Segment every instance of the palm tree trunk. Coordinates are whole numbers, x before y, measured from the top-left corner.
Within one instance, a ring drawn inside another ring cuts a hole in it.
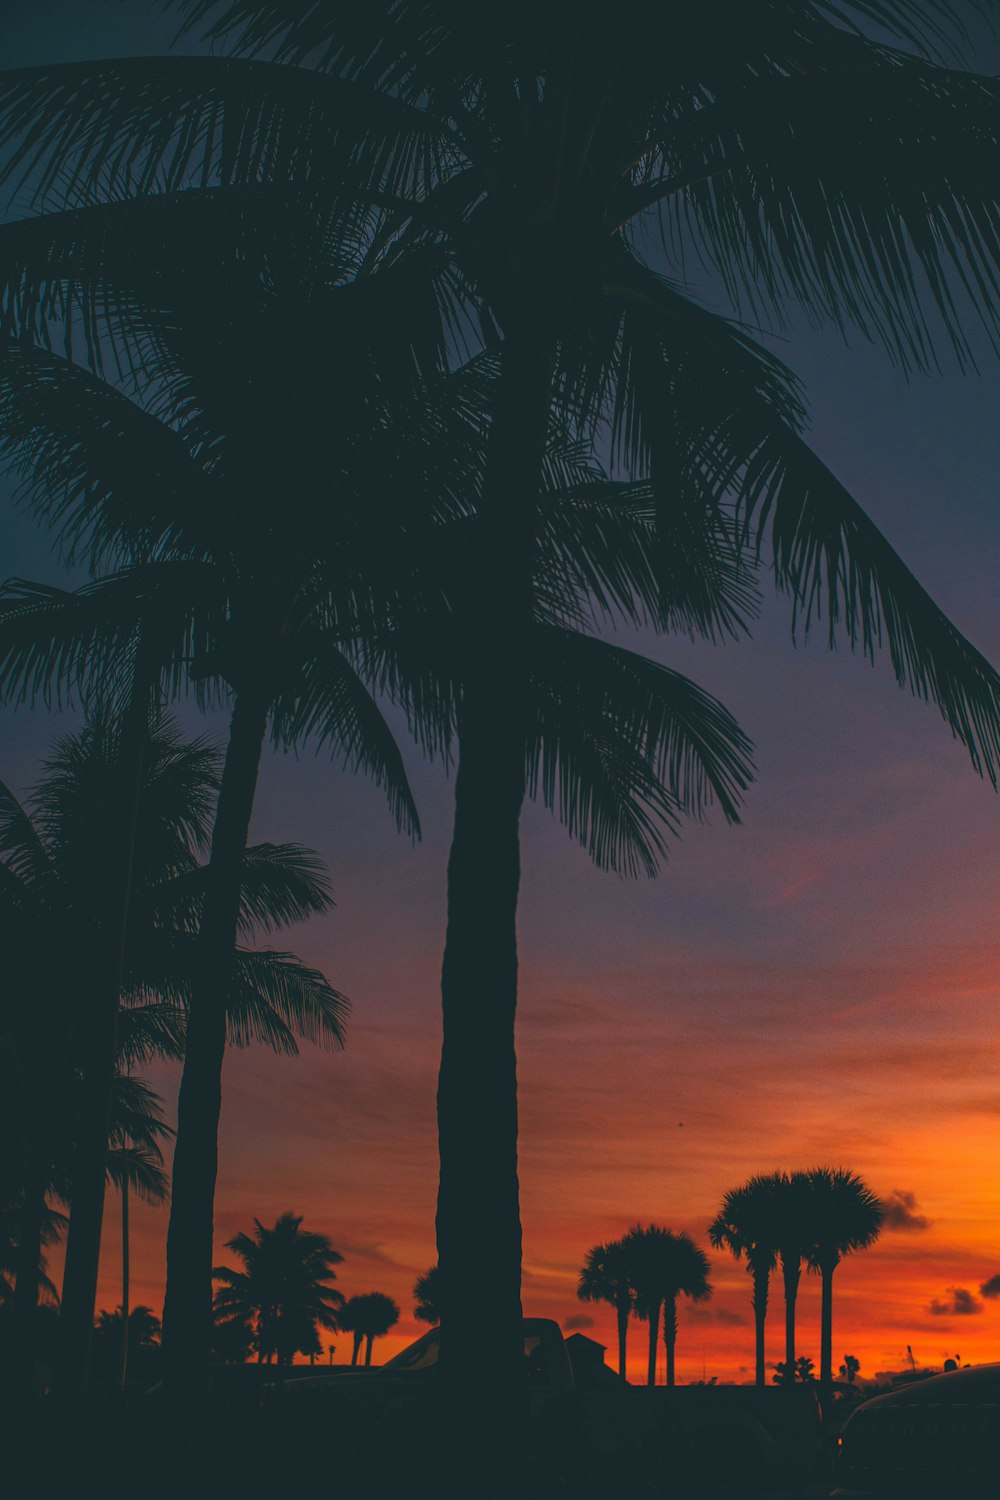
[[[619,1378],[622,1385],[627,1384],[626,1365],[626,1350],[629,1314],[630,1310],[628,1306],[617,1308],[618,1353],[619,1369]]]
[[[151,643],[140,637],[135,654],[132,693],[120,730],[116,778],[121,800],[109,832],[106,873],[101,890],[101,918],[96,925],[95,983],[79,1035],[82,1086],[59,1324],[60,1344],[56,1386],[60,1396],[71,1398],[84,1390],[88,1379],[99,1264],[106,1179],[107,1154],[116,1059],[117,1017],[123,984],[135,841],[148,736],[151,690],[155,675]]]
[[[519,818],[525,790],[525,702],[537,503],[552,380],[553,353],[532,328],[508,333],[491,429],[480,521],[476,616],[468,621],[463,643],[469,665],[464,676],[453,838],[448,869],[448,922],[442,972],[443,1043],[437,1100],[440,1166],[436,1240],[444,1294],[440,1375],[453,1430],[462,1434],[464,1454],[489,1471],[513,1463],[527,1413],[520,1292],[521,1236],[517,1166],[517,1092],[514,1030],[517,992],[516,912],[519,883]],[[480,1332],[472,1314],[484,1284],[490,1286],[493,1353],[483,1367]]]
[[[783,1254],[782,1264],[785,1300],[785,1366],[784,1379],[786,1384],[793,1384],[795,1377],[795,1313],[797,1293],[800,1276],[801,1263],[798,1255],[786,1258]]]
[[[766,1381],[765,1326],[769,1287],[769,1269],[766,1267],[753,1269],[753,1307],[755,1323],[755,1385],[759,1388],[765,1387]]]
[[[121,1186],[122,1260],[122,1330],[119,1377],[119,1386],[124,1391],[126,1384],[128,1367],[129,1341],[130,1267],[128,1161],[124,1165]]]
[[[363,1334],[355,1332],[353,1336],[353,1349],[351,1363],[352,1367],[356,1367],[358,1362],[360,1352],[363,1338]]]
[[[833,1375],[832,1366],[832,1279],[837,1262],[826,1261],[821,1266],[821,1339],[820,1384],[821,1403],[827,1403],[831,1392]]]
[[[661,1303],[657,1302],[649,1310],[649,1338],[647,1376],[647,1385],[652,1388],[656,1383],[656,1369],[658,1345],[658,1334]]]
[[[664,1301],[663,1314],[663,1326],[666,1355],[666,1382],[668,1387],[675,1387],[675,1354],[677,1334],[677,1306],[675,1297],[669,1297]]]
[[[371,1364],[373,1344],[374,1335],[370,1334],[366,1336],[365,1355],[365,1367],[369,1367]]]
[[[212,1331],[213,1214],[218,1160],[218,1131],[221,1108],[221,1081],[226,1035],[226,1003],[231,981],[240,905],[243,865],[271,697],[260,682],[236,697],[215,820],[188,1021],[184,1064],[179,1097],[167,1246],[167,1279],[162,1326],[166,1386],[175,1400],[199,1402],[205,1394]]]
[[[12,1304],[12,1332],[9,1372],[12,1388],[26,1394],[32,1390],[34,1375],[34,1353],[39,1287],[39,1271],[47,1191],[48,1164],[40,1154],[30,1164],[29,1177],[24,1190],[18,1225],[18,1244],[15,1261],[15,1283]]]

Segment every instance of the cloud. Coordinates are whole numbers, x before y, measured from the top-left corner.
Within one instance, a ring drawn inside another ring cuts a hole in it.
[[[995,1299],[1000,1298],[1000,1273],[992,1276],[979,1286],[979,1291],[981,1296],[988,1299]]]
[[[917,1200],[914,1193],[906,1190],[894,1189],[883,1202],[884,1216],[884,1225],[885,1229],[909,1232],[920,1232],[932,1228],[932,1220],[917,1211]]]
[[[725,1307],[710,1309],[691,1307],[685,1310],[688,1321],[707,1324],[712,1322],[728,1326],[745,1326],[749,1320],[746,1316]]]
[[[572,1315],[563,1321],[563,1328],[565,1332],[579,1331],[585,1329],[592,1328],[595,1322],[594,1318],[584,1313],[578,1313]]]
[[[951,1299],[947,1301],[934,1300],[927,1311],[936,1316],[969,1316],[982,1313],[983,1309],[982,1303],[967,1288],[953,1287],[948,1289]]]

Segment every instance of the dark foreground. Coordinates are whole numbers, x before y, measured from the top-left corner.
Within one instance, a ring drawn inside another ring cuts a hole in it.
[[[6,1406],[3,1415],[4,1491],[10,1495],[176,1496],[180,1500],[340,1494],[390,1500],[428,1494],[439,1500],[499,1500],[494,1466],[483,1461],[451,1476],[446,1465],[452,1438],[429,1402],[415,1402],[395,1411],[338,1413],[274,1394],[262,1401],[239,1396],[216,1401],[210,1411],[181,1418],[171,1413],[156,1396],[95,1400],[76,1412],[61,1411],[50,1399],[23,1408]],[[594,1442],[579,1402],[574,1395],[552,1402],[543,1419],[533,1423],[514,1493],[506,1492],[504,1500],[710,1500],[747,1500],[763,1491],[758,1477],[740,1472],[739,1455],[726,1455],[678,1430],[641,1443]],[[821,1472],[769,1491],[776,1500],[827,1500],[833,1479]]]

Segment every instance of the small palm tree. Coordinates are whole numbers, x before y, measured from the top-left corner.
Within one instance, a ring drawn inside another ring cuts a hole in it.
[[[626,1365],[626,1349],[629,1318],[635,1309],[635,1301],[629,1275],[629,1255],[621,1240],[596,1245],[588,1251],[581,1271],[577,1294],[581,1301],[609,1303],[615,1309],[618,1339],[619,1380],[623,1384],[627,1384]]]
[[[438,1325],[441,1321],[441,1301],[440,1268],[436,1264],[417,1279],[413,1289],[413,1295],[415,1302],[414,1315],[417,1320],[433,1325]]]
[[[657,1335],[661,1308],[667,1359],[667,1384],[672,1387],[676,1381],[674,1365],[677,1329],[676,1298],[682,1294],[694,1301],[706,1301],[713,1292],[708,1280],[709,1266],[707,1258],[686,1232],[675,1233],[654,1223],[644,1227],[636,1224],[622,1240],[638,1316],[649,1322],[649,1356],[647,1382],[651,1386],[656,1384]]]
[[[754,1175],[742,1186],[726,1193],[720,1210],[708,1231],[710,1243],[717,1249],[728,1248],[737,1259],[745,1258],[748,1272],[753,1280],[753,1307],[755,1323],[755,1382],[758,1387],[766,1385],[765,1348],[765,1328],[770,1276],[777,1263],[777,1248],[773,1238],[775,1227],[774,1204],[775,1180],[773,1176]]]
[[[337,1315],[337,1327],[353,1335],[352,1367],[357,1365],[362,1342],[366,1342],[365,1367],[371,1364],[373,1342],[376,1337],[384,1336],[399,1321],[400,1309],[393,1299],[382,1293],[376,1291],[349,1298]]]
[[[878,1198],[857,1175],[841,1168],[820,1167],[805,1173],[808,1184],[812,1238],[807,1257],[810,1268],[818,1271],[822,1279],[820,1380],[823,1390],[828,1391],[832,1382],[832,1285],[833,1275],[843,1256],[871,1246],[880,1234],[884,1211]]]
[[[328,1284],[336,1278],[333,1267],[344,1260],[325,1235],[301,1229],[302,1218],[287,1211],[268,1229],[256,1218],[253,1236],[241,1232],[225,1243],[244,1262],[242,1272],[222,1265],[214,1270],[214,1278],[222,1283],[213,1300],[218,1323],[253,1323],[259,1362],[289,1366],[297,1352],[309,1355],[319,1352],[318,1328],[331,1329],[337,1327],[337,1310],[343,1303],[343,1294]]]

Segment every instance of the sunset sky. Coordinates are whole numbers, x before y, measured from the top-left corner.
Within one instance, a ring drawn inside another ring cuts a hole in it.
[[[1000,962],[998,950],[1000,798],[972,770],[936,712],[896,688],[887,664],[791,643],[787,605],[766,595],[753,640],[721,648],[641,638],[631,643],[688,673],[723,700],[755,742],[758,773],[738,829],[716,817],[686,828],[658,880],[629,882],[598,873],[543,809],[524,814],[519,1043],[525,1310],[616,1346],[611,1311],[578,1303],[574,1290],[585,1250],[643,1220],[687,1230],[701,1242],[724,1193],[752,1172],[826,1164],[851,1168],[896,1209],[878,1247],[843,1264],[834,1282],[834,1363],[856,1354],[864,1377],[904,1367],[909,1343],[919,1364],[1000,1359],[1000,1297],[983,1298],[979,1287],[1000,1272]],[[337,1284],[347,1295],[381,1289],[404,1309],[398,1331],[375,1347],[383,1359],[422,1331],[412,1318],[412,1281],[434,1261],[435,1083],[451,784],[411,749],[407,752],[425,836],[415,848],[397,834],[377,792],[319,758],[270,755],[262,779],[253,836],[310,843],[329,864],[337,909],[293,933],[290,943],[354,1001],[346,1051],[282,1060],[258,1049],[230,1054],[225,1071],[216,1258],[231,1235],[292,1209],[343,1253]],[[795,327],[773,345],[804,380],[812,411],[812,440],[962,630],[996,663],[1000,661],[1000,366],[985,350],[980,373],[904,378],[878,350]],[[174,29],[152,5],[41,0],[0,20],[1,66],[164,49]],[[732,1258],[711,1252],[714,1299],[680,1314],[678,1380],[753,1378],[750,1278]],[[72,721],[24,711],[6,715],[0,776],[23,792],[52,738]],[[162,1307],[166,1211],[135,1211],[133,1301]],[[60,577],[29,524],[5,503],[0,575]],[[109,1194],[100,1308],[120,1301],[117,1198]],[[819,1281],[802,1278],[799,1351],[819,1360]],[[767,1359],[783,1358],[781,1292],[773,1285]],[[174,1109],[178,1073],[166,1066],[149,1073]],[[645,1327],[631,1337],[632,1377],[642,1378]],[[485,1285],[477,1314],[488,1336],[491,1290]],[[350,1357],[350,1338],[338,1336],[337,1358]]]

